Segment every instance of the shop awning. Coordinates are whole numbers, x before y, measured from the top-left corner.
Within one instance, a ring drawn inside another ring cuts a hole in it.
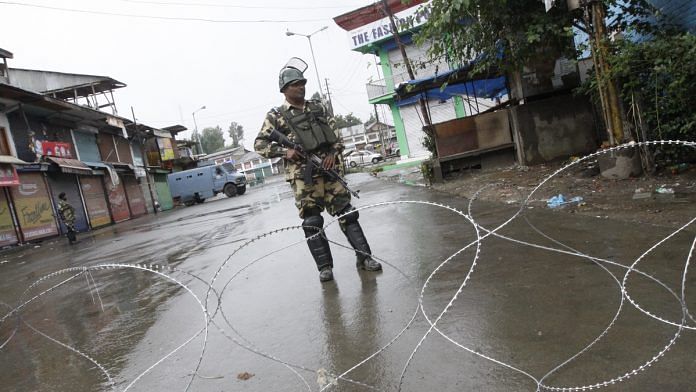
[[[119,184],[119,178],[114,168],[114,167],[109,164],[102,162],[85,162],[87,165],[93,168],[105,169],[108,173],[110,177],[112,184],[115,186]]]
[[[92,175],[92,170],[86,164],[81,161],[73,159],[53,157],[47,157],[48,160],[58,165],[63,173],[79,174],[84,175]]]
[[[7,155],[0,155],[0,163],[3,164],[27,165],[31,164],[31,163],[21,160],[13,156]]]
[[[398,106],[410,105],[422,98],[432,98],[442,100],[446,100],[455,96],[472,96],[478,98],[498,98],[508,93],[506,77],[502,71],[494,67],[490,67],[486,69],[476,69],[486,56],[482,54],[460,67],[425,78],[412,80],[401,83],[395,88],[396,102]],[[497,56],[502,57],[502,48]]]
[[[110,162],[110,163],[114,168],[115,169],[119,171],[134,171],[134,167],[133,165],[129,163],[119,162]]]
[[[492,99],[501,97],[508,94],[506,78],[504,76],[496,78],[468,81],[468,82],[446,85],[442,87],[427,89],[421,89],[419,93],[413,95],[410,91],[398,97],[396,102],[399,107],[412,104],[420,99],[436,99],[444,101],[456,96],[466,96],[478,98],[485,98]],[[417,81],[411,81],[407,85],[417,86]],[[427,79],[432,82],[435,79]]]

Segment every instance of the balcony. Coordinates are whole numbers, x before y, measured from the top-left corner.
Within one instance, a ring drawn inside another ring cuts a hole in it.
[[[368,99],[371,104],[382,103],[393,95],[395,87],[401,83],[411,81],[408,72],[404,71],[393,75],[389,78],[371,82],[366,84]],[[430,77],[436,74],[445,72],[451,69],[445,62],[431,63],[426,63],[421,61],[415,63],[424,65],[414,67],[415,77],[417,79]],[[397,69],[404,70],[403,65]]]
[[[407,72],[404,72],[394,75],[390,78],[371,82],[366,84],[368,98],[371,103],[380,103],[371,101],[377,100],[389,97],[393,94],[394,90],[393,87],[403,82],[410,80]]]

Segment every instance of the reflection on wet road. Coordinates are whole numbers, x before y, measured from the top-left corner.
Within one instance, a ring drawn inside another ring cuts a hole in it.
[[[334,221],[327,217],[326,231],[336,258],[335,281],[321,285],[307,249],[289,189],[284,183],[267,184],[239,197],[214,200],[101,230],[72,249],[58,240],[5,253],[2,260],[0,350],[4,370],[0,375],[3,390],[30,391],[151,391],[174,390],[211,391],[369,391],[458,391],[462,390],[515,391],[604,389],[610,391],[692,390],[695,380],[693,297],[694,278],[687,271],[694,238],[692,205],[685,206],[684,230],[629,226],[617,221],[576,216],[549,211],[528,210],[497,231],[490,232],[518,212],[517,207],[472,203],[447,198],[424,189],[382,182],[367,175],[353,175],[349,181],[361,190],[361,219],[374,253],[386,267],[380,274],[355,270],[353,253]]]

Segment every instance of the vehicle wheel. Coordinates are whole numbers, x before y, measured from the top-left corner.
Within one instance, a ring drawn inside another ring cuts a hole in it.
[[[234,197],[237,193],[237,187],[233,184],[226,184],[223,190],[226,196],[232,198],[230,197]]]
[[[240,186],[239,188],[238,186],[236,190],[237,194],[238,195],[243,195],[246,191],[246,186]]]
[[[380,160],[377,158],[373,158],[372,161],[373,164],[377,164]]]
[[[355,161],[351,161],[349,165],[351,166],[349,167],[353,167],[353,168],[357,166],[357,163]]]

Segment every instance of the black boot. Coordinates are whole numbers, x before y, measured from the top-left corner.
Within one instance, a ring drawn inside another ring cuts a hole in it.
[[[378,271],[382,270],[382,265],[371,257],[371,250],[363,231],[358,221],[359,216],[357,211],[354,211],[339,220],[340,227],[351,245],[356,250],[356,267],[368,271]]]
[[[77,242],[76,238],[75,231],[69,229],[67,233],[67,237],[69,241],[69,244],[72,245]]]
[[[323,218],[320,216],[312,216],[305,218],[303,224],[303,228],[306,238],[308,238],[307,243],[311,254],[320,272],[320,281],[324,282],[333,280],[332,268],[333,266],[333,261],[329,243],[323,232],[321,230],[323,226]]]

